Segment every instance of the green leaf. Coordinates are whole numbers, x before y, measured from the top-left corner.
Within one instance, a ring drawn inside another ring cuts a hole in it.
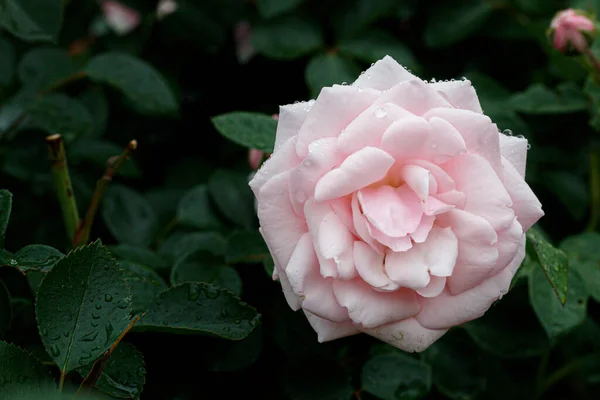
[[[273,273],[275,268],[273,258],[269,255],[263,259],[263,266],[266,273],[269,278],[273,277]]]
[[[334,26],[338,37],[346,38],[352,36],[359,37],[368,25],[372,24],[381,18],[388,17],[395,12],[394,8],[399,6],[400,3],[405,4],[407,1],[399,2],[395,0],[351,0],[343,3],[341,10],[336,10],[334,17]]]
[[[15,70],[16,56],[14,47],[12,43],[4,38],[0,38],[0,86],[8,86],[12,81],[14,74]]]
[[[425,27],[424,39],[427,46],[436,48],[448,46],[464,39],[481,27],[494,11],[491,3],[485,1],[475,0],[458,0],[451,2],[445,2],[434,8],[431,16]]]
[[[69,148],[69,162],[74,165],[79,162],[86,161],[95,166],[103,172],[106,168],[107,162],[112,157],[120,155],[124,150],[126,146],[120,146],[114,143],[99,139],[93,139],[83,138],[73,143]],[[141,176],[141,170],[134,159],[128,159],[119,170],[117,175],[129,178],[136,178]]]
[[[216,215],[209,196],[207,185],[202,184],[194,187],[187,192],[180,200],[177,209],[177,220],[181,225],[199,229],[217,229],[224,226]]]
[[[309,19],[305,19],[295,16],[287,16],[273,20],[260,22],[253,26],[252,39],[252,43],[258,52],[269,58],[282,60],[293,59],[309,54],[324,46],[322,35],[318,24]]]
[[[566,303],[562,304],[556,297],[552,295],[553,289],[544,277],[544,272],[540,269],[534,269],[530,276],[529,285],[529,291],[530,301],[540,322],[544,328],[551,341],[566,333],[579,324],[585,319],[587,302],[587,293],[585,284],[579,275],[574,269],[570,269],[568,275],[569,282]]]
[[[58,93],[54,93],[42,97],[27,105],[26,109],[29,116],[24,128],[43,130],[49,134],[60,133],[68,143],[80,137],[89,135],[93,129],[93,121],[87,109],[78,101],[63,94]]]
[[[387,55],[391,57],[406,68],[415,71],[420,68],[412,51],[395,37],[384,31],[380,30],[372,30],[361,35],[356,38],[342,41],[338,47],[339,51],[346,54],[368,63],[373,63],[381,59]],[[352,80],[356,79],[353,76]]]
[[[334,84],[340,84],[354,81],[360,73],[360,69],[352,60],[334,53],[323,53],[315,56],[309,61],[305,71],[305,79],[313,97],[317,97],[323,87],[331,86]]]
[[[132,315],[140,314],[146,311],[149,305],[156,297],[160,293],[168,289],[168,286],[161,276],[149,267],[129,261],[121,261],[119,264],[124,271],[127,284],[129,285],[132,296]]]
[[[254,209],[254,197],[248,185],[247,176],[233,171],[225,170],[218,170],[209,177],[208,188],[209,192],[219,211],[232,222],[242,227],[250,229],[255,225],[256,217],[256,213]]]
[[[92,59],[85,70],[92,81],[108,84],[121,91],[131,103],[135,110],[143,114],[177,115],[179,106],[174,94],[162,75],[147,63],[130,55],[117,53],[104,53]]]
[[[302,0],[257,0],[256,5],[259,12],[262,17],[266,19],[271,18],[284,13],[291,11],[304,1]]]
[[[389,400],[404,399],[408,400],[415,399],[420,399],[426,396],[431,390],[431,368],[426,364],[406,355],[398,353],[390,353],[376,356],[367,361],[364,365],[362,371],[362,389],[384,400]]]
[[[584,88],[584,93],[587,95],[591,102],[591,108],[590,112],[591,116],[590,123],[595,130],[600,131],[600,85],[596,84],[593,78],[589,77],[586,82]]]
[[[263,114],[250,112],[231,112],[229,113],[220,115],[212,118],[212,122],[219,133],[228,139],[238,144],[248,148],[253,148],[269,153],[273,152],[277,122],[271,116]]]
[[[3,247],[4,245],[6,231],[10,218],[12,206],[12,193],[7,190],[0,189],[0,247]]]
[[[529,303],[528,294],[524,285],[513,289],[499,301],[488,310],[484,316],[462,326],[478,346],[491,354],[501,358],[525,358],[539,356],[550,349],[550,344],[544,330],[537,320]],[[533,269],[541,269],[536,261]],[[523,265],[521,269],[527,267]],[[520,310],[516,314],[515,310]]]
[[[42,340],[46,349],[63,372],[68,372],[94,361],[108,349],[128,325],[131,311],[131,295],[123,273],[112,256],[100,242],[97,241],[87,246],[81,247],[71,252],[57,263],[42,282],[38,291],[35,304],[38,324]]]
[[[227,263],[261,262],[269,255],[269,251],[261,234],[257,231],[253,231],[249,232],[245,231],[238,231],[229,236],[227,240],[227,246],[225,252],[225,259]]]
[[[600,254],[598,250],[600,247],[600,233],[592,232],[585,233],[569,237],[562,242],[559,247],[565,251],[569,258],[569,264],[571,268],[575,269],[582,278],[586,287],[588,294],[593,297],[596,301],[600,302]]]
[[[142,391],[146,378],[146,372],[143,354],[132,344],[125,342],[121,342],[112,353],[99,378],[96,383],[95,388],[113,397],[127,399],[138,399]],[[82,377],[86,377],[91,370],[92,364],[78,369]]]
[[[263,346],[262,327],[260,323],[255,330],[246,338],[242,340],[234,342],[220,340],[218,343],[210,343],[210,347],[206,353],[203,362],[208,364],[210,370],[216,372],[228,372],[240,370],[249,366],[256,362],[260,355]]]
[[[0,383],[0,397],[4,400],[22,400],[24,396],[35,394],[44,394],[48,389],[54,388],[54,384],[48,371],[41,363],[28,353],[16,346],[2,341],[0,341]]]
[[[527,239],[532,244],[542,269],[555,293],[562,304],[566,303],[567,297],[568,267],[568,260],[565,252],[556,248],[542,236],[542,235],[535,227],[527,230]]]
[[[18,268],[23,272],[27,272],[30,270],[48,271],[65,255],[51,246],[35,244],[26,246],[20,249],[14,256],[18,263]]]
[[[3,337],[6,332],[9,328],[11,324],[12,314],[11,300],[10,293],[4,284],[0,279],[0,337]]]
[[[578,112],[586,110],[587,106],[587,100],[585,96],[577,86],[571,82],[566,82],[557,86],[557,91],[555,92],[538,83],[529,86],[525,92],[514,94],[510,100],[511,105],[519,112],[529,114],[557,114]]]
[[[145,197],[133,190],[122,185],[114,185],[107,191],[102,208],[102,216],[104,221],[112,234],[119,242],[141,246],[149,246],[152,242],[159,228],[157,218],[154,211]]]
[[[160,294],[155,300],[146,314],[135,326],[133,330],[146,331],[159,331],[182,334],[203,334],[233,340],[240,340],[248,336],[258,324],[260,316],[255,309],[242,302],[229,291],[207,283],[182,283]]]
[[[296,359],[291,361],[283,373],[283,384],[285,392],[291,400],[350,400],[354,391],[351,383],[350,376],[342,369],[340,365],[330,360],[313,357],[301,359]]]
[[[57,48],[39,47],[41,48],[34,48],[24,55],[19,64],[18,69],[19,78],[22,84],[34,89],[37,91],[47,89],[53,84],[69,77],[78,72],[78,68],[66,50]]]
[[[6,29],[16,36],[26,41],[56,41],[61,27],[63,16],[63,5],[61,0],[0,0],[0,24]]]
[[[120,259],[147,266],[157,270],[169,268],[170,266],[167,260],[150,249],[144,247],[126,244],[119,244],[121,245],[108,246],[109,251],[116,257]]]
[[[189,233],[178,232],[168,237],[161,245],[158,250],[158,254],[169,260],[174,264],[194,252],[200,250],[206,250],[215,255],[223,255],[226,247],[226,239],[220,234],[213,232],[203,232]]]
[[[227,265],[222,265],[222,258],[216,256],[205,250],[200,250],[188,255],[176,263],[171,272],[170,281],[174,285],[186,282],[201,282],[210,283],[229,290],[237,296],[241,295],[242,285],[242,280],[234,268]]]
[[[85,91],[79,96],[79,100],[86,106],[94,122],[94,130],[92,133],[92,138],[99,138],[104,134],[109,116],[109,106],[107,97],[102,87],[99,86],[93,87]],[[122,171],[133,161],[131,159],[120,171],[124,176],[126,174]]]
[[[546,171],[542,172],[540,180],[547,189],[553,193],[556,197],[567,209],[572,216],[577,220],[582,220],[585,216],[587,212],[589,201],[589,197],[587,185],[587,181],[581,176],[570,171],[563,170],[557,171]]]

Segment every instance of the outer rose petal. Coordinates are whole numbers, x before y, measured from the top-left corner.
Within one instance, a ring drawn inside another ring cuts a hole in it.
[[[527,230],[541,218],[544,214],[541,207],[541,204],[533,192],[513,165],[503,157],[502,163],[504,170],[504,183],[513,203],[512,207],[519,222],[522,226],[523,230]]]
[[[267,181],[276,175],[289,170],[300,164],[300,160],[295,152],[295,138],[290,138],[280,149],[277,153],[275,153],[265,161],[260,169],[258,170],[249,184],[255,195],[258,198],[261,189]]]
[[[293,291],[298,295],[303,295],[305,282],[308,276],[315,273],[319,269],[319,265],[310,234],[307,232],[301,237],[292,254],[288,264],[284,267],[285,273]]]
[[[307,282],[304,289],[305,297],[302,304],[302,308],[322,318],[335,322],[343,322],[349,318],[347,310],[339,304],[333,292],[333,283],[336,280],[329,278],[324,278],[319,274],[313,274]]]
[[[331,171],[321,178],[317,184],[315,190],[315,200],[319,202],[333,199],[347,195],[363,187],[383,179],[389,170],[395,162],[394,158],[382,150],[374,147],[367,147],[349,156],[338,168]]]
[[[431,83],[429,85],[437,91],[443,93],[450,104],[457,108],[470,110],[479,113],[483,113],[481,106],[478,99],[477,94],[470,81],[466,80],[459,80],[455,81],[451,81]]]
[[[438,107],[452,107],[439,93],[419,79],[416,78],[409,81],[405,81],[400,83],[388,90],[377,100],[376,104],[384,104],[390,102],[396,104],[401,107],[416,115],[421,116],[429,110]]]
[[[337,323],[319,317],[305,310],[303,310],[309,322],[318,335],[318,341],[321,343],[353,335],[361,332],[354,325],[350,319],[346,321]]]
[[[384,261],[384,255],[378,253],[369,245],[361,241],[354,241],[354,261],[358,273],[364,281],[373,286],[378,288],[386,286],[389,282],[389,279],[384,272],[383,259]]]
[[[308,114],[312,108],[314,101],[307,102],[302,102],[280,106],[279,109],[279,114],[274,149],[274,153],[277,153],[280,147],[292,137],[297,135]]]
[[[449,329],[441,329],[437,330],[424,328],[415,318],[411,318],[372,329],[362,329],[363,332],[368,334],[393,346],[408,352],[420,352],[426,349],[432,344],[446,333]]]
[[[332,87],[326,87],[322,89],[310,112],[301,127],[298,133],[296,149],[299,156],[303,158],[308,154],[308,148],[309,144],[318,139],[328,137],[338,137],[344,128],[362,112],[373,103],[376,98],[380,95],[380,92],[372,89],[359,90],[355,87],[339,85],[335,85]]]
[[[528,143],[527,139],[499,134],[501,155],[507,159],[515,168],[523,178],[525,177],[527,150]]]
[[[362,88],[370,88],[383,91],[388,89],[401,82],[413,79],[415,77],[399,64],[390,56],[385,56],[384,58],[378,61],[362,74],[359,77],[352,85]]]
[[[402,320],[413,316],[418,312],[420,307],[415,292],[407,289],[400,289],[396,291],[383,293],[374,291],[371,287],[359,279],[350,281],[335,281],[333,284],[334,293],[340,305],[347,308],[349,317],[356,323],[366,328],[371,328],[392,322]]]
[[[288,192],[289,184],[289,170],[274,177],[263,186],[258,195],[258,215],[261,225],[263,236],[269,246],[272,255],[276,263],[281,266],[286,266],[297,243],[307,230],[306,222],[295,214],[291,205]]]
[[[420,298],[421,310],[415,318],[425,327],[432,329],[444,329],[461,324],[480,317],[487,311],[491,304],[507,292],[512,278],[525,256],[525,237],[523,237],[516,256],[506,268],[496,275],[488,279],[476,287],[453,296],[448,292],[444,292],[436,298]]]

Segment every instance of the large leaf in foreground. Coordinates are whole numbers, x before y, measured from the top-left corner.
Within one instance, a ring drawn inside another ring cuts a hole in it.
[[[25,395],[34,394],[43,394],[47,390],[51,388],[53,384],[51,377],[48,371],[41,363],[28,353],[16,346],[5,342],[0,342],[0,398],[4,400],[21,400]]]

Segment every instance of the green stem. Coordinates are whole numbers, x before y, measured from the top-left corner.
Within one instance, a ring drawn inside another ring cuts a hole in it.
[[[71,243],[79,226],[80,220],[75,197],[71,183],[63,140],[59,134],[47,136],[46,140],[48,147],[49,155],[57,197],[61,208],[64,222],[68,237]]]
[[[62,393],[63,389],[65,380],[66,376],[66,375],[65,371],[61,371],[61,372],[58,389],[60,393],[61,391]]]
[[[132,139],[128,144],[123,153],[115,158],[109,159],[105,174],[97,181],[96,188],[89,207],[87,211],[84,219],[78,228],[72,240],[75,247],[82,244],[88,244],[91,230],[97,210],[108,187],[113,178],[121,167],[130,157],[137,147],[137,141]]]
[[[590,192],[591,190],[590,220],[587,229],[589,231],[593,231],[596,229],[600,215],[600,157],[599,150],[593,148],[590,152],[589,158],[590,160]]]

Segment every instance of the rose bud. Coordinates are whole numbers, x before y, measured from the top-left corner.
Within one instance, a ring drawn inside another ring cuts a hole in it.
[[[578,54],[582,53],[587,49],[594,39],[596,32],[594,22],[582,12],[571,9],[567,9],[559,12],[552,20],[548,34],[552,41],[554,48],[562,52],[572,52]]]
[[[116,1],[104,1],[101,6],[106,22],[113,31],[119,35],[126,35],[135,29],[140,24],[140,16],[138,12]]]
[[[423,351],[452,327],[483,316],[491,304],[507,292],[512,279],[525,256],[525,233],[543,214],[540,203],[524,179],[527,150],[527,139],[503,135],[489,118],[483,114],[475,89],[468,80],[428,83],[411,74],[387,55],[351,84],[323,88],[316,100],[281,106],[273,154],[256,173],[250,184],[257,200],[260,230],[269,248],[287,301],[292,310],[302,309],[321,342],[364,332],[406,351]]]
[[[160,20],[169,15],[175,12],[178,8],[178,4],[173,0],[161,0],[158,5],[157,8],[157,18]]]
[[[234,33],[234,39],[236,47],[236,56],[240,64],[245,64],[256,54],[256,50],[252,44],[251,37],[252,33],[251,24],[247,21],[241,21],[235,26]]]

